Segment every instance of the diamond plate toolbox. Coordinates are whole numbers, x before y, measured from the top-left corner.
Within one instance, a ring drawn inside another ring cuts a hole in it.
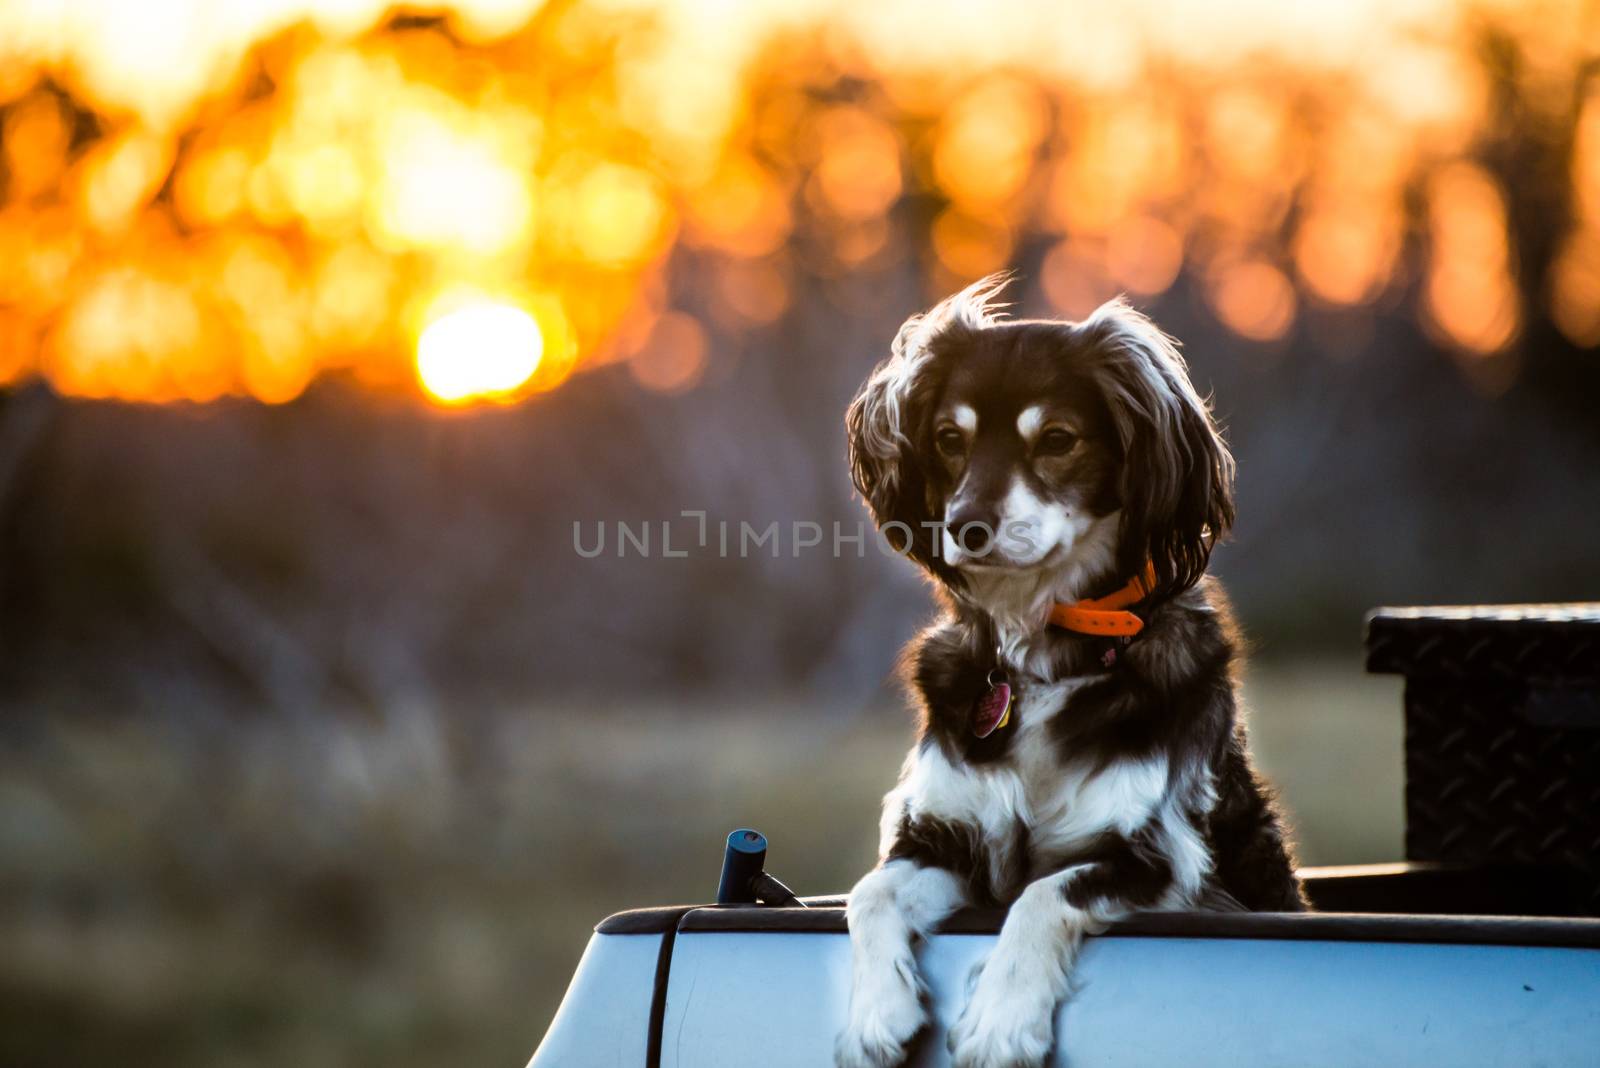
[[[1589,913],[1600,914],[1600,603],[1579,604],[1378,609],[1368,616],[1365,636],[1368,671],[1405,676],[1406,853],[1409,860],[1478,863],[1512,863],[1564,868],[1580,878]]]

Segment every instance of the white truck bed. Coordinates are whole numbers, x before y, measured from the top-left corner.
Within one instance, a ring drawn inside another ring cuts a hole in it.
[[[1137,917],[1088,942],[1077,967],[1078,991],[1058,1012],[1053,1066],[1229,1066],[1328,1066],[1332,1068],[1419,1066],[1592,1067],[1600,1063],[1600,919],[1323,913],[1299,914],[1162,914]],[[746,907],[659,909],[620,914],[601,924],[531,1068],[752,1068],[827,1068],[848,997],[849,949],[843,910],[831,902],[807,910]],[[969,969],[990,948],[1003,916],[964,912],[927,940],[918,953],[933,999],[934,1026],[909,1063],[920,1068],[947,1065],[943,1030],[959,1014]]]

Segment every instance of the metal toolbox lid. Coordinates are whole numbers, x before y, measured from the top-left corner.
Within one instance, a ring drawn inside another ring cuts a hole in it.
[[[1365,631],[1368,672],[1401,674],[1414,678],[1600,685],[1600,602],[1444,607],[1383,607],[1368,614]]]

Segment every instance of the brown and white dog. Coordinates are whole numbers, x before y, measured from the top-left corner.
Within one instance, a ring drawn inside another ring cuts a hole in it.
[[[1231,525],[1233,461],[1172,340],[1124,302],[1111,302],[1082,322],[1005,320],[993,302],[1006,277],[987,278],[907,322],[848,410],[852,478],[886,536],[937,580],[944,613],[908,647],[903,671],[922,712],[921,734],[882,810],[880,864],[854,887],[847,906],[853,961],[848,1021],[835,1046],[839,1068],[896,1066],[928,1022],[913,946],[942,919],[963,906],[1010,906],[1002,931],[947,1038],[957,1068],[1010,1068],[1043,1064],[1081,938],[1136,910],[1211,908],[1296,911],[1305,907],[1279,816],[1251,764],[1236,704],[1238,641],[1222,591],[1206,573],[1212,542]],[[1102,598],[1085,614],[1067,608]]]

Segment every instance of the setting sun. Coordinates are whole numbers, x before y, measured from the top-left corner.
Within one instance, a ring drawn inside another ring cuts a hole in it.
[[[508,305],[483,303],[460,308],[432,321],[422,333],[417,346],[417,373],[425,389],[436,398],[447,403],[458,403],[476,398],[506,395],[528,381],[538,367],[544,349],[542,333],[535,319],[524,310]]]

